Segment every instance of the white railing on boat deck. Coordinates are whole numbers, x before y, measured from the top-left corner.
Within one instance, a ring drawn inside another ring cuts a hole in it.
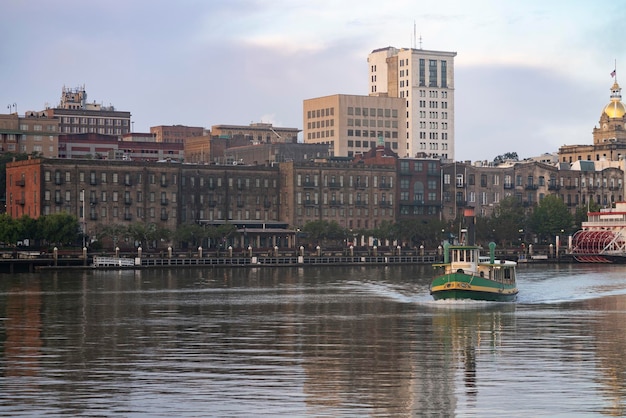
[[[106,257],[98,256],[93,257],[93,267],[128,267],[135,266],[135,260],[130,258]]]

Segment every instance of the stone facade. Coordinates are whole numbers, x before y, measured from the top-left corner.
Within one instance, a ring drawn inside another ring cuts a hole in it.
[[[274,143],[278,142],[293,143],[297,142],[297,137],[300,130],[296,128],[280,127],[275,127],[270,123],[252,123],[248,126],[242,125],[215,125],[211,127],[211,135],[216,137],[225,138],[231,138],[241,136],[245,138],[251,143]]]
[[[441,216],[442,197],[441,194],[441,165],[439,160],[435,159],[416,159],[400,158],[398,162],[397,172],[398,176],[398,190],[397,194],[398,204],[398,219],[432,218]]]
[[[305,100],[303,104],[303,134],[304,142],[310,144],[327,144],[333,156],[338,157],[350,157],[367,152],[378,144],[378,139],[382,137],[386,147],[397,153],[404,153],[399,144],[403,143],[406,135],[406,112],[404,106],[404,100],[397,98],[370,96],[344,95],[334,95]]]
[[[16,113],[5,115],[0,115],[0,153],[18,153],[31,154],[35,153],[46,158],[54,158],[58,156],[59,142],[59,120],[49,117],[43,112],[32,112],[27,112],[22,118]]]
[[[170,126],[159,125],[150,128],[150,133],[154,135],[156,142],[163,143],[177,143],[184,144],[187,138],[200,137],[205,134],[205,129],[202,127],[193,127],[181,125],[176,125]]]
[[[443,214],[445,219],[454,219],[461,213],[463,208],[472,207],[477,216],[490,216],[494,209],[503,198],[512,196],[530,212],[546,195],[556,195],[562,199],[574,214],[577,206],[586,204],[592,200],[604,207],[624,199],[624,170],[616,164],[612,166],[591,161],[581,161],[572,165],[567,164],[553,165],[532,161],[524,161],[496,166],[473,165],[468,163],[455,163],[443,165],[443,175],[442,189],[443,199]]]
[[[298,228],[311,221],[321,220],[334,221],[342,227],[351,230],[376,228],[383,221],[396,222],[396,159],[392,157],[382,159],[381,154],[386,151],[381,146],[377,151],[378,156],[353,161],[349,159],[330,159],[324,162],[295,163],[291,162],[280,164],[280,187],[281,205],[280,219]]]

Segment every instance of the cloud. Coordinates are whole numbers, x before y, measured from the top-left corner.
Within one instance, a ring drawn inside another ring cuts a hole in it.
[[[601,84],[583,86],[556,73],[533,67],[507,66],[473,66],[456,68],[455,92],[456,108],[456,154],[458,159],[469,160],[491,159],[496,156],[508,152],[516,152],[523,158],[557,151],[563,144],[589,144],[593,142],[591,132],[598,120],[603,107],[609,100],[608,94],[602,96]]]

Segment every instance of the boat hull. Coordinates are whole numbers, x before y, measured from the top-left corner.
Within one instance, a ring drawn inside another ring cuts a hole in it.
[[[431,286],[431,294],[435,300],[454,299],[461,300],[466,299],[473,300],[503,302],[507,302],[516,301],[518,290],[514,284],[505,284],[484,278],[460,273],[452,273],[435,278]]]

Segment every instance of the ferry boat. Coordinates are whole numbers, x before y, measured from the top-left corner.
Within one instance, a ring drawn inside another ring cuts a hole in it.
[[[518,293],[516,282],[516,262],[508,260],[495,260],[495,243],[491,242],[489,246],[489,257],[481,256],[481,247],[476,245],[456,245],[444,244],[444,262],[432,265],[437,271],[437,275],[432,282],[430,292],[435,300],[448,299],[465,299],[504,302],[514,301]]]
[[[586,263],[621,263],[626,262],[626,202],[617,202],[614,208],[610,208],[602,209],[598,212],[588,212],[588,217],[587,221],[582,223],[582,228],[573,235],[571,254],[576,261]]]

